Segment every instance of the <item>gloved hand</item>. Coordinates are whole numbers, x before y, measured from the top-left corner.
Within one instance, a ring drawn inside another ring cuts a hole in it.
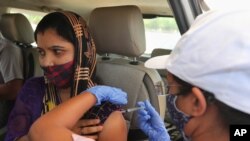
[[[143,107],[145,108],[138,111],[138,118],[140,130],[141,128],[145,134],[148,135],[150,141],[170,141],[170,137],[160,116],[147,99],[146,101],[141,101],[137,103],[138,106]]]
[[[98,85],[100,86],[95,86],[90,88],[84,91],[86,91],[92,93],[94,96],[95,94],[95,96],[97,100],[96,105],[100,105],[102,101],[108,101],[114,104],[127,104],[127,93],[118,88],[108,86]]]

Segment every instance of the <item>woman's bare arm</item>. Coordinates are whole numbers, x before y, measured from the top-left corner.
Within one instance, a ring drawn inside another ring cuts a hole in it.
[[[102,132],[100,132],[98,141],[127,141],[127,127],[126,122],[121,112],[117,111],[116,111],[112,113],[105,122],[103,126],[103,128]]]
[[[64,141],[62,140],[68,141],[72,140],[72,133],[74,133],[70,130],[75,124],[82,116],[85,113],[96,103],[96,97],[92,94],[88,92],[79,95],[70,99],[70,100],[64,102],[50,112],[49,112],[38,119],[32,126],[28,135],[28,138],[33,141],[50,141],[54,140],[52,138],[62,141]],[[60,134],[60,138],[59,140],[59,136]]]
[[[115,88],[106,86],[97,86],[89,89],[81,94],[70,99],[64,102],[51,111],[42,116],[32,125],[30,130],[27,136],[30,141],[52,141],[56,140],[65,141],[73,141],[72,135],[75,134],[71,130],[77,121],[81,118],[83,114],[87,112],[93,105],[101,103],[103,101],[109,101],[115,104],[127,104],[127,94],[120,89]],[[114,116],[112,113],[106,122],[105,121],[106,130],[103,134],[103,139],[108,141],[113,139],[109,138],[115,134],[107,131],[117,130],[117,133],[122,133],[126,127],[125,122],[121,114],[122,113],[114,112]],[[115,124],[111,125],[111,119],[116,120]],[[127,135],[126,129],[124,134],[116,134],[119,135]],[[124,126],[122,125],[124,121]],[[77,136],[81,138],[81,136]]]

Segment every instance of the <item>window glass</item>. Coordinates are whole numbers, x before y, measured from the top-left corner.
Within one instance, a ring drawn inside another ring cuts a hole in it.
[[[144,55],[150,55],[153,50],[153,49],[158,48],[169,49],[173,49],[176,43],[180,37],[181,36],[176,23],[175,19],[172,17],[158,17],[156,18],[148,19],[144,19],[145,30],[146,36],[146,50]]]

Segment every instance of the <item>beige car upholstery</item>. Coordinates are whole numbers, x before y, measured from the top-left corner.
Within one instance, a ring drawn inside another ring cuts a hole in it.
[[[97,77],[100,81],[101,84],[109,85],[119,87],[128,93],[128,103],[126,108],[131,108],[136,106],[136,102],[142,100],[149,99],[152,104],[164,119],[165,114],[166,102],[165,98],[163,97],[159,99],[157,93],[155,86],[160,84],[162,93],[164,93],[163,82],[158,72],[153,69],[145,68],[143,62],[137,61],[136,58],[143,54],[146,48],[145,43],[145,34],[143,20],[141,12],[138,7],[134,6],[120,6],[118,7],[110,7],[98,8],[92,11],[89,21],[90,30],[96,44],[97,52],[100,56],[104,55],[104,57],[98,58],[97,67]],[[125,118],[130,122],[130,128],[128,140],[135,140],[139,136],[138,132],[132,133],[134,131],[138,131],[136,113],[137,112],[132,112],[134,113],[125,114]]]
[[[30,23],[27,18],[23,15],[19,13],[11,14],[7,13],[2,15],[0,24],[1,26],[1,31],[4,37],[12,41],[17,42],[28,44],[30,44],[34,42],[33,30]]]
[[[24,62],[24,78],[27,79],[34,76],[39,76],[43,75],[43,71],[41,69],[39,65],[38,57],[38,53],[35,48],[31,45],[34,41],[34,32],[30,23],[27,18],[23,15],[19,13],[15,13],[11,14],[12,13],[7,13],[2,15],[0,22],[0,26],[2,33],[3,36],[7,39],[14,42],[15,43],[21,48],[23,52]]]
[[[153,57],[164,55],[169,55],[170,54],[172,50],[168,49],[156,48],[152,51],[151,55],[151,59]],[[166,80],[167,74],[167,70],[165,69],[159,69],[158,71],[161,77],[162,77],[165,84],[166,85],[167,84]]]

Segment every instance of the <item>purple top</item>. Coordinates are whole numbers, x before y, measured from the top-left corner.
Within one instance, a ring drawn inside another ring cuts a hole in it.
[[[8,122],[8,129],[7,134],[5,138],[5,141],[13,141],[17,138],[27,134],[32,124],[37,118],[41,116],[41,112],[43,105],[42,101],[45,93],[45,84],[44,79],[43,77],[39,77],[37,78],[32,78],[26,81],[26,82],[19,93],[14,107],[10,114]]]
[[[29,129],[34,121],[41,116],[42,109],[43,105],[42,101],[45,93],[45,86],[44,77],[37,77],[27,80],[19,93],[14,107],[10,114],[8,122],[8,129],[7,134],[5,138],[5,141],[13,141],[17,138],[21,137],[27,134],[29,130]],[[99,117],[103,123],[105,121],[109,114],[115,110],[119,110],[122,107],[118,105],[114,105],[108,102],[104,102],[101,106],[96,106],[90,109],[88,113],[85,114],[85,118],[95,118]]]

